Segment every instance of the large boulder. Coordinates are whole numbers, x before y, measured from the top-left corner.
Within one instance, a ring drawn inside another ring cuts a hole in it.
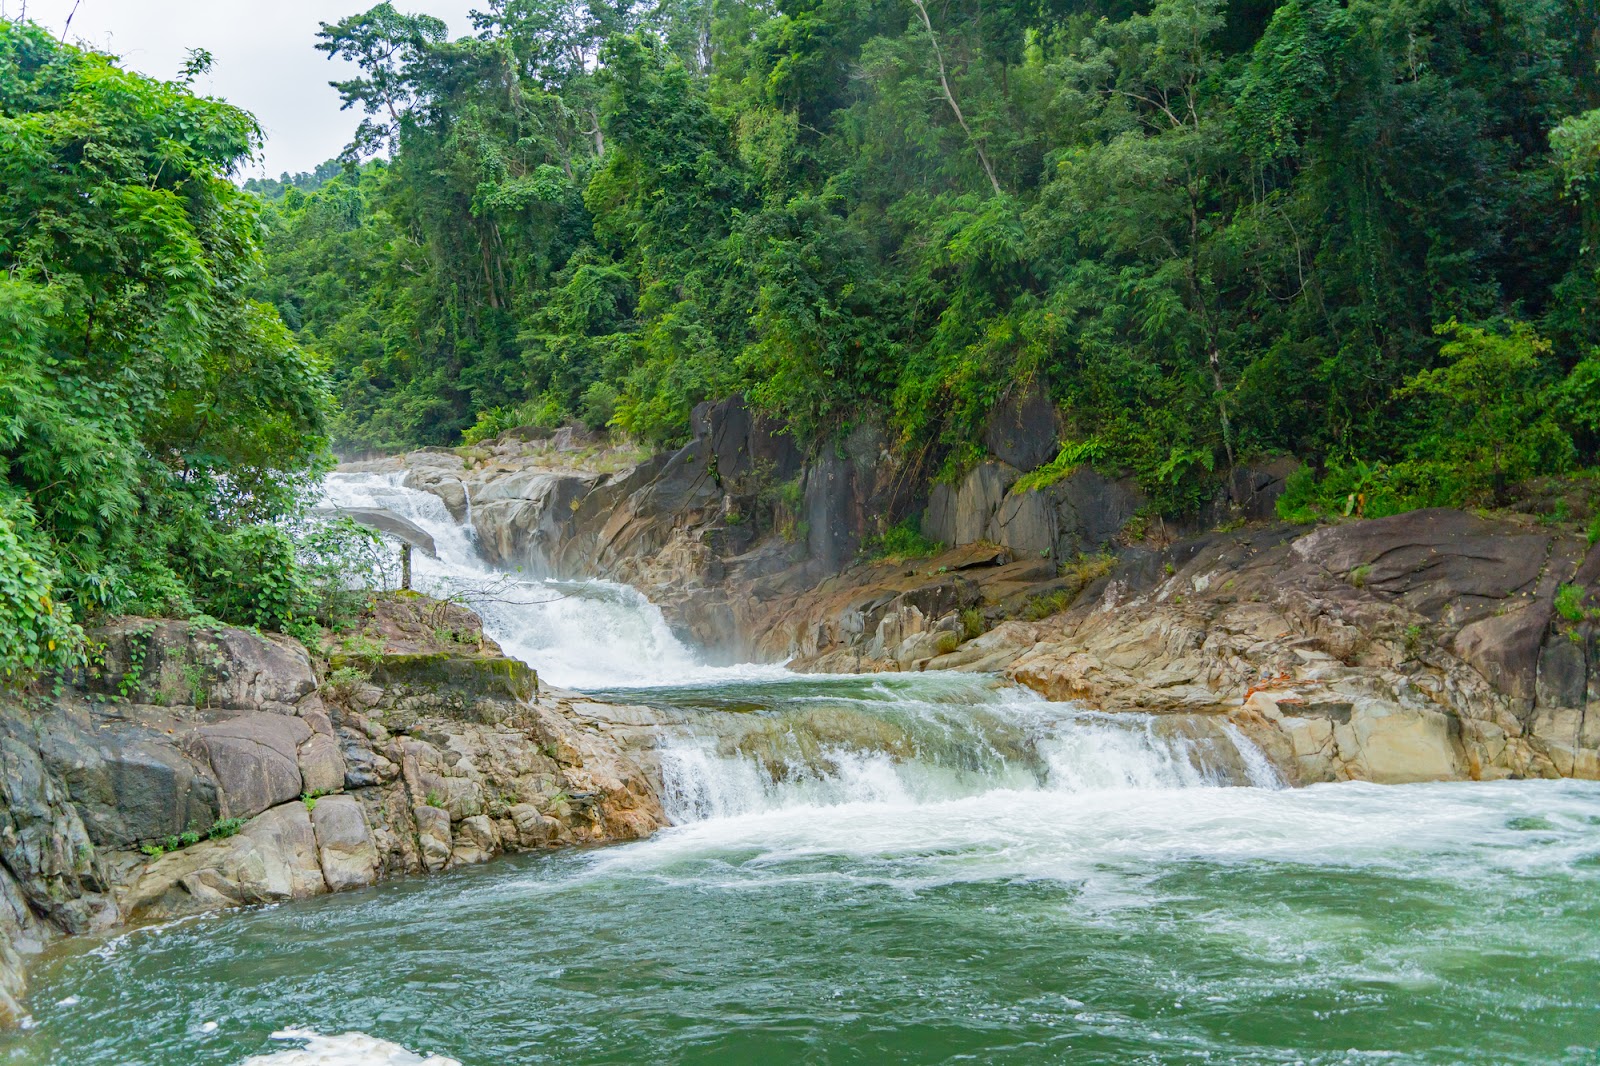
[[[1014,389],[1006,399],[992,409],[984,428],[984,442],[990,454],[1001,462],[1024,472],[1031,471],[1054,459],[1060,447],[1060,419],[1041,382],[1036,380],[1025,387]]]
[[[90,682],[97,691],[133,702],[172,707],[186,706],[239,711],[270,711],[292,715],[295,704],[317,687],[308,652],[297,641],[277,635],[267,636],[233,627],[201,625],[187,622],[125,618],[96,631],[92,637],[104,645],[104,669]]]
[[[329,892],[371,885],[377,879],[379,868],[379,855],[361,805],[354,797],[333,794],[317,800],[310,811],[321,869]]]
[[[224,817],[249,817],[298,797],[305,789],[300,764],[300,747],[312,738],[312,730],[303,719],[284,715],[253,714],[197,728],[187,741],[190,752],[208,763],[220,789]]]
[[[220,816],[218,789],[209,768],[175,747],[166,729],[172,725],[162,709],[133,705],[120,708],[114,716],[106,712],[60,710],[38,734],[39,751],[52,773],[64,784],[94,843],[100,847],[135,848],[141,843],[196,829],[204,831]]]
[[[272,808],[250,821],[236,837],[207,841],[161,856],[146,868],[122,901],[125,915],[129,921],[163,919],[236,905],[281,902],[306,898],[328,891],[308,805],[297,801]]]

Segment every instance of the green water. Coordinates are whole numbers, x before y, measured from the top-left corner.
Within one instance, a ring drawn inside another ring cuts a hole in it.
[[[289,1046],[268,1037],[289,1025],[332,1035],[356,1030],[475,1066],[510,1063],[1595,1063],[1600,1042],[1600,786],[1531,782],[1393,787],[1339,784],[1294,792],[1239,788],[995,792],[934,803],[790,807],[687,825],[633,846],[505,860],[475,870],[299,904],[181,922],[66,948],[35,971],[35,1028],[0,1045],[0,1062],[76,1064],[229,1064]],[[400,1061],[326,1057],[319,1063]]]

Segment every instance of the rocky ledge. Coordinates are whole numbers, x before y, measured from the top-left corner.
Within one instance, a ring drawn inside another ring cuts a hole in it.
[[[885,561],[849,569],[778,611],[759,640],[771,656],[791,655],[796,668],[827,671],[949,669],[999,672],[1053,700],[1074,701],[1100,710],[1219,715],[1248,732],[1293,783],[1357,779],[1381,782],[1565,776],[1600,779],[1600,547],[1522,517],[1487,518],[1454,510],[1428,510],[1316,529],[1271,525],[1188,538],[1160,550],[1135,549],[1060,566],[992,545],[968,547],[912,564]]]
[[[401,594],[380,599],[338,649],[317,659],[296,642],[237,629],[129,618],[95,634],[103,663],[60,695],[20,698],[0,707],[0,1021],[20,1017],[24,957],[57,937],[243,904],[286,901],[372,884],[382,878],[478,863],[503,852],[642,838],[664,824],[656,783],[601,726],[608,708],[541,689],[529,667],[503,656],[469,611],[418,596]]]

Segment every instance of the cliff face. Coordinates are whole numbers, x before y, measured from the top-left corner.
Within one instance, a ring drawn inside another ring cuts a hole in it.
[[[105,645],[103,670],[60,696],[26,698],[0,708],[0,1021],[21,1016],[22,958],[55,937],[248,903],[280,902],[367,885],[383,878],[480,862],[502,852],[643,837],[664,823],[655,782],[585,709],[593,706],[539,691],[531,669],[502,655],[470,613],[420,597],[385,598],[365,621],[359,651],[318,664],[298,643],[233,629],[125,618],[95,637]]]

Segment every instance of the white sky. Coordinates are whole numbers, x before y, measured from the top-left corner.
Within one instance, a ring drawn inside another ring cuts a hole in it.
[[[212,73],[195,81],[201,94],[217,96],[254,113],[266,132],[265,161],[240,175],[277,177],[280,173],[305,171],[340,152],[360,119],[359,108],[341,112],[338,94],[327,84],[330,79],[348,77],[347,68],[313,49],[320,21],[332,22],[372,7],[379,0],[80,0],[67,37],[120,56],[126,66],[163,79],[176,78],[189,48],[205,48],[215,55]],[[432,14],[448,23],[451,38],[471,32],[467,14],[483,0],[397,0],[400,11]],[[0,0],[0,12],[13,17],[21,13],[60,35],[74,0]]]

